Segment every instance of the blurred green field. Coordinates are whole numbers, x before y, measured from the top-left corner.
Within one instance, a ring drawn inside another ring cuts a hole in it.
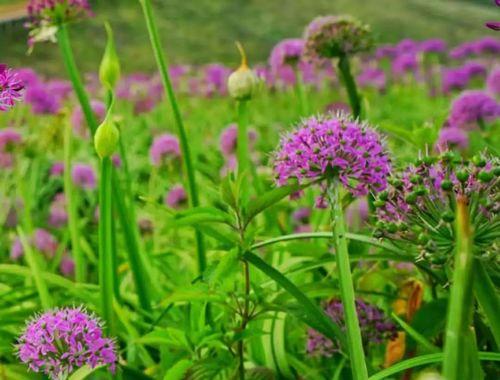
[[[484,21],[498,19],[498,10],[491,1],[418,0],[381,0],[375,1],[351,0],[155,0],[154,5],[163,40],[173,62],[180,63],[202,63],[218,61],[228,64],[236,64],[237,55],[232,41],[241,40],[244,44],[253,63],[265,61],[271,47],[282,38],[300,36],[305,25],[315,16],[323,14],[350,13],[371,24],[379,42],[393,42],[405,37],[419,39],[439,37],[453,43],[496,33],[484,27]],[[138,0],[93,0],[97,18],[75,26],[72,31],[76,52],[81,68],[86,71],[96,71],[104,43],[102,21],[109,18],[115,30],[125,71],[154,70],[154,65]],[[31,66],[48,74],[59,74],[61,70],[56,46],[38,45],[31,56],[26,55],[26,32],[19,22],[0,26],[0,43],[1,59],[13,66]],[[0,5],[17,3],[17,0],[0,0]]]

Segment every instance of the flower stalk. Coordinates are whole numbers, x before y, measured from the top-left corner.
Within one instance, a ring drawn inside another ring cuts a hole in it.
[[[469,219],[469,213],[466,197],[461,196],[457,197],[456,208],[456,246],[452,284],[450,292],[444,350],[443,375],[446,380],[458,380],[464,378],[464,369],[470,362],[467,352],[467,338],[470,333],[469,328],[472,319],[473,299],[473,278],[474,270],[473,241],[473,234]]]
[[[196,184],[194,167],[192,161],[190,149],[180,110],[178,106],[176,98],[168,72],[168,66],[166,58],[161,46],[158,30],[154,17],[150,0],[140,0],[146,22],[151,44],[157,63],[162,80],[164,88],[168,96],[173,113],[179,137],[184,165],[184,169],[187,174],[190,205],[196,208],[199,204],[198,188]],[[197,248],[198,270],[201,275],[206,267],[206,257],[204,240],[202,234],[196,229],[195,234]]]
[[[348,56],[344,54],[340,56],[338,62],[337,66],[342,78],[345,87],[347,91],[352,112],[354,118],[358,118],[361,114],[361,102],[356,83],[354,78],[351,72],[350,64]]]
[[[333,234],[334,246],[335,246],[341,298],[344,309],[347,339],[353,379],[358,380],[364,380],[368,379],[368,375],[363,348],[362,337],[355,302],[355,295],[349,257],[346,235],[346,229],[340,194],[340,185],[334,181],[330,181],[328,188],[328,194],[331,210],[331,219]]]

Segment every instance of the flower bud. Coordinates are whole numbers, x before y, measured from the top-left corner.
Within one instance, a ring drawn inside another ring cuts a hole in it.
[[[120,66],[118,55],[117,55],[113,36],[113,32],[109,24],[106,21],[105,26],[107,34],[107,43],[103,58],[102,59],[99,70],[99,76],[101,83],[109,89],[113,89],[119,80],[121,71]]]
[[[102,159],[109,157],[114,153],[118,144],[119,138],[119,131],[115,124],[111,119],[111,108],[108,112],[108,114],[103,122],[97,129],[95,133],[94,140],[94,145],[98,156]]]
[[[237,100],[242,101],[251,99],[258,87],[258,78],[254,72],[248,66],[246,56],[241,44],[236,43],[241,55],[241,66],[228,77],[228,91],[231,97]]]
[[[472,159],[473,163],[478,167],[484,167],[486,164],[486,160],[479,155],[475,155]]]
[[[467,171],[463,170],[456,172],[456,176],[459,181],[463,183],[467,181],[469,177],[469,173]]]
[[[453,211],[449,210],[450,211],[446,211],[442,216],[442,220],[449,223],[453,222],[455,218],[455,213]]]
[[[448,191],[452,190],[453,186],[453,185],[452,181],[448,180],[443,180],[441,184],[441,189],[444,191]]]
[[[375,200],[373,203],[374,207],[378,208],[381,207],[385,206],[386,202],[384,200],[378,199],[380,200]]]
[[[486,183],[490,182],[494,177],[494,173],[490,171],[482,171],[478,174],[478,178],[481,182]]]

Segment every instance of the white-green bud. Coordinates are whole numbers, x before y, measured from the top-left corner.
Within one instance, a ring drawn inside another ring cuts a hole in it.
[[[117,147],[119,140],[120,135],[117,127],[112,119],[111,112],[109,110],[108,114],[103,122],[97,129],[94,136],[94,143],[95,149],[99,157],[102,159],[109,157],[114,153]]]
[[[99,70],[99,74],[100,82],[109,89],[113,89],[119,80],[120,79],[121,71],[119,59],[116,50],[113,36],[113,32],[109,24],[106,21],[105,26],[107,34],[107,43],[106,47],[100,66]]]
[[[244,51],[241,45],[237,42],[237,46],[240,51],[242,60],[240,67],[229,76],[227,85],[230,96],[239,101],[248,100],[257,92],[259,85],[259,79],[253,70],[248,67],[246,56]]]

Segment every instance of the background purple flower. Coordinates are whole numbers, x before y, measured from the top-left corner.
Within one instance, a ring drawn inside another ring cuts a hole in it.
[[[77,308],[67,308],[50,310],[36,317],[28,323],[17,343],[18,356],[21,361],[28,365],[29,369],[35,372],[41,372],[49,376],[53,379],[58,379],[62,376],[68,376],[77,369],[85,365],[94,368],[99,365],[107,365],[113,373],[118,359],[114,340],[104,337],[100,320],[86,312],[81,306]]]
[[[445,127],[441,129],[439,135],[437,143],[437,147],[439,151],[445,151],[448,149],[458,148],[459,149],[465,149],[468,147],[469,143],[467,132],[460,128],[455,127],[451,126],[452,127]]]
[[[25,98],[26,103],[30,104],[33,114],[57,114],[61,107],[61,98],[56,94],[51,92],[47,86],[43,83],[37,83],[27,88]]]
[[[73,165],[71,176],[74,184],[78,187],[84,189],[91,190],[95,189],[96,185],[96,178],[95,173],[93,169],[90,165],[82,164],[83,163],[78,163]]]
[[[68,218],[66,207],[66,201],[64,193],[59,193],[55,195],[55,196],[49,208],[48,224],[52,227],[59,228],[65,226],[67,222]]]
[[[419,50],[426,53],[443,53],[446,51],[447,45],[445,41],[441,39],[429,39],[422,41],[419,45]]]
[[[476,127],[480,121],[491,121],[500,116],[500,105],[493,97],[482,91],[471,91],[473,90],[464,92],[452,102],[449,120],[450,124],[459,127]]]
[[[167,194],[165,198],[165,204],[172,208],[177,209],[181,208],[182,206],[187,204],[188,198],[187,194],[183,186],[179,184],[173,186]]]
[[[150,149],[150,153],[151,161],[153,165],[158,166],[162,165],[163,161],[167,159],[175,159],[181,156],[179,142],[176,136],[167,133],[159,136],[154,139]]]
[[[496,96],[500,95],[500,66],[495,66],[490,73],[487,78],[486,85],[487,83],[487,89],[489,93],[495,96]]]
[[[77,105],[73,110],[71,117],[71,121],[74,131],[80,136],[85,137],[89,135],[89,131],[83,113],[81,106]],[[91,100],[90,104],[94,114],[97,118],[98,123],[100,123],[104,120],[106,113],[106,107],[104,103],[98,100]]]
[[[295,39],[284,39],[274,46],[271,52],[269,59],[269,65],[273,72],[277,72],[285,66],[296,66],[301,58],[303,53],[305,41],[297,38]]]

